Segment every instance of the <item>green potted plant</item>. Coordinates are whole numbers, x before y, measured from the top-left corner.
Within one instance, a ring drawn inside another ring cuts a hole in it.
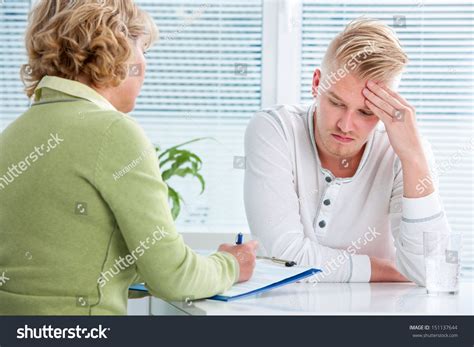
[[[174,220],[178,217],[181,210],[181,204],[184,200],[179,192],[170,186],[168,182],[173,176],[183,177],[190,176],[195,178],[200,182],[201,188],[200,195],[205,191],[205,181],[200,172],[202,165],[202,161],[198,155],[187,149],[180,148],[186,145],[209,138],[197,138],[171,147],[162,151],[159,146],[155,146],[159,161],[163,180],[168,185],[168,196],[171,206],[171,212]]]

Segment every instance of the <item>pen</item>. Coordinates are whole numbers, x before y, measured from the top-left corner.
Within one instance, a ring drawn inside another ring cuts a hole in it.
[[[274,262],[283,264],[287,267],[291,267],[296,265],[298,264],[294,261],[285,260],[276,258],[275,257],[257,256],[257,259],[263,259],[270,260]]]
[[[238,233],[237,236],[236,240],[236,244],[239,245],[243,243],[243,235],[242,233]]]

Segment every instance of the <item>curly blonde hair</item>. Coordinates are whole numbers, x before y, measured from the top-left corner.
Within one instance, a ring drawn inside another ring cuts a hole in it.
[[[25,91],[28,97],[32,96],[40,80],[46,75],[76,80],[81,76],[85,78],[91,86],[100,87],[118,86],[128,75],[128,62],[132,55],[137,39],[143,37],[145,41],[145,47],[149,48],[158,36],[158,31],[151,17],[135,5],[133,0],[40,0],[29,15],[29,23],[25,37],[28,65],[23,65],[20,73],[25,87]]]

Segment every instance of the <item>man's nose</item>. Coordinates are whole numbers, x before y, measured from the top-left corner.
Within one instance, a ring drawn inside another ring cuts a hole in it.
[[[354,119],[355,115],[353,111],[347,110],[349,111],[345,112],[339,120],[337,124],[337,125],[341,132],[345,133],[345,134],[349,133],[354,130]]]

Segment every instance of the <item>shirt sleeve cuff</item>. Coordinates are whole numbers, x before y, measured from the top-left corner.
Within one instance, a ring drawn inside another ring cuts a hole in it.
[[[443,210],[442,209],[437,193],[434,192],[424,197],[416,198],[407,198],[403,197],[402,200],[403,211],[402,214],[404,218],[409,219],[422,219],[430,217],[439,213]]]
[[[371,275],[371,265],[369,256],[365,255],[351,255],[352,266],[352,270],[351,275],[349,282],[369,282]]]

